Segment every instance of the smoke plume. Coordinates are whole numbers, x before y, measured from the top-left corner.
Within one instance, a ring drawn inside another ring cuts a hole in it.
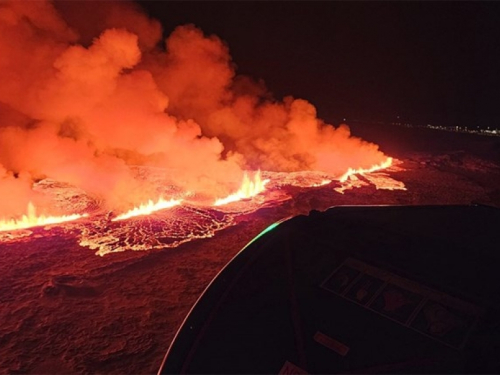
[[[375,145],[351,136],[347,126],[334,127],[317,118],[314,106],[305,100],[287,97],[280,101],[273,99],[264,86],[248,77],[238,76],[227,46],[216,36],[207,36],[193,25],[180,26],[163,42],[160,24],[146,16],[135,3],[104,2],[97,7],[90,2],[7,1],[0,4],[0,154],[0,217],[21,214],[29,201],[44,203],[32,188],[34,182],[46,178],[74,185],[103,200],[110,209],[151,198],[152,187],[134,177],[130,166],[139,165],[160,167],[170,171],[171,182],[186,190],[217,196],[227,194],[241,178],[244,168],[280,171],[319,170],[337,176],[350,168],[366,168],[387,158]]]

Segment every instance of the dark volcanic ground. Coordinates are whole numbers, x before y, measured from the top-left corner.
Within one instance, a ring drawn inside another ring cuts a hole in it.
[[[210,281],[241,248],[271,223],[288,216],[307,213],[312,209],[323,210],[333,205],[424,204],[468,204],[474,202],[500,207],[500,138],[442,132],[424,129],[410,129],[388,126],[355,124],[353,133],[381,145],[382,150],[403,161],[402,170],[393,177],[405,183],[407,191],[378,190],[372,185],[348,191],[343,195],[333,191],[331,185],[308,190],[296,188],[292,200],[236,218],[237,224],[216,233],[214,237],[185,243],[176,248],[155,251],[121,252],[100,257],[92,250],[80,246],[71,230],[53,229],[50,236],[31,236],[29,240],[0,244],[0,372],[13,373],[156,373],[174,335],[190,308]]]

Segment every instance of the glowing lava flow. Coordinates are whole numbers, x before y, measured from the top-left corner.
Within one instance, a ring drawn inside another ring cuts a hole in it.
[[[270,180],[262,180],[260,170],[255,174],[253,182],[245,171],[243,178],[242,184],[239,190],[235,193],[230,195],[225,198],[217,199],[213,206],[219,206],[238,201],[243,199],[247,199],[253,197],[257,195],[265,190],[265,186]]]
[[[110,221],[116,221],[128,219],[137,216],[148,215],[154,212],[165,209],[173,207],[181,204],[182,200],[181,199],[177,200],[173,199],[167,201],[160,197],[156,203],[150,200],[146,203],[132,209],[127,212],[116,217]]]
[[[354,188],[358,188],[371,184],[375,185],[376,189],[389,190],[407,190],[403,182],[395,180],[386,174],[379,171],[391,167],[393,164],[393,159],[389,157],[384,162],[367,169],[354,169],[350,168],[345,174],[340,177],[341,186],[334,188],[334,190],[342,194],[347,190],[350,190]],[[364,180],[361,179],[356,176],[357,174],[362,175]]]
[[[327,179],[323,179],[321,182],[312,184],[311,187],[319,187],[324,186],[332,182],[332,180]]]
[[[362,168],[357,169],[349,168],[347,172],[341,176],[339,180],[340,182],[344,182],[348,180],[350,176],[357,174],[364,175],[364,174],[373,172],[388,168],[392,165],[393,159],[389,156],[385,161],[379,164],[378,164],[366,169]]]
[[[27,208],[27,215],[24,215],[19,219],[0,220],[0,231],[8,231],[20,229],[23,229],[40,226],[53,224],[57,224],[75,220],[89,216],[86,214],[77,214],[58,216],[47,216],[43,215],[37,216],[35,206],[29,201]]]

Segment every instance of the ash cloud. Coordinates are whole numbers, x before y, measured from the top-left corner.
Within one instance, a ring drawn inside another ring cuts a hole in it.
[[[109,208],[118,208],[154,197],[154,187],[134,178],[130,165],[158,166],[170,170],[172,182],[186,190],[217,196],[228,194],[240,180],[244,169],[258,169],[280,171],[319,170],[338,176],[350,168],[369,167],[387,158],[375,145],[351,136],[347,126],[334,127],[317,118],[314,106],[305,100],[287,97],[280,101],[273,99],[262,83],[237,74],[227,46],[216,36],[207,36],[193,25],[180,26],[163,42],[160,24],[146,16],[135,3],[105,1],[98,7],[88,2],[13,1],[0,3],[0,151],[0,217],[22,214],[30,200],[43,206],[44,202],[31,188],[34,181],[47,178],[75,185],[102,199]]]

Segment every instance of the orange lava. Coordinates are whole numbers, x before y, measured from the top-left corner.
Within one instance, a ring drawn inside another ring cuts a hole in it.
[[[324,186],[332,182],[332,180],[327,179],[323,179],[321,182],[312,184],[311,187],[317,187]]]
[[[181,204],[182,200],[180,199],[175,199],[165,200],[161,197],[155,202],[150,200],[146,203],[134,208],[123,214],[119,215],[110,221],[116,221],[123,220],[138,216],[149,215],[154,212],[173,207]]]
[[[240,189],[235,193],[223,198],[215,200],[214,206],[219,206],[256,196],[257,195],[265,190],[265,186],[270,180],[262,180],[260,170],[254,175],[253,182],[245,171]]]
[[[364,186],[371,184],[375,186],[378,191],[379,189],[386,190],[406,190],[404,183],[394,179],[385,173],[380,171],[393,166],[393,159],[389,157],[387,160],[380,164],[371,167],[367,169],[354,169],[350,168],[339,180],[342,186],[334,188],[334,190],[342,194],[347,190]],[[355,175],[362,175],[365,180],[360,179]]]
[[[379,164],[378,164],[366,169],[362,168],[357,169],[351,168],[349,168],[347,172],[340,177],[339,181],[342,182],[346,182],[349,178],[350,176],[358,174],[362,175],[373,172],[388,168],[392,165],[393,161],[393,158],[389,157],[385,160],[385,161]]]
[[[88,216],[87,214],[75,214],[59,216],[49,216],[41,215],[37,216],[35,206],[30,202],[27,207],[27,214],[22,216],[20,219],[0,219],[0,231],[9,231],[54,224],[57,224],[75,220]]]

